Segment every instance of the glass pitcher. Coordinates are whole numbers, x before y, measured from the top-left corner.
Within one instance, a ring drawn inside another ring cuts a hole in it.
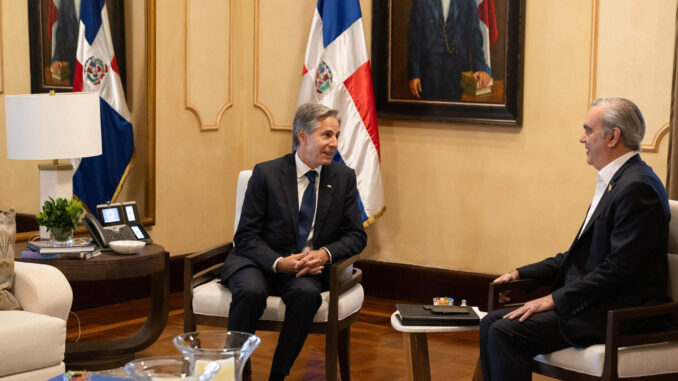
[[[184,356],[191,358],[196,363],[196,369],[200,369],[210,361],[217,361],[222,369],[214,376],[213,381],[241,381],[243,368],[251,354],[261,342],[261,338],[248,333],[232,331],[207,330],[203,331],[186,333],[175,337],[173,341],[176,348],[180,350]]]
[[[138,359],[128,362],[124,368],[125,372],[136,381],[168,381],[172,380],[189,381],[208,381],[213,380],[220,368],[219,363],[215,361],[202,364],[201,370],[195,367],[195,363],[189,358],[178,356],[158,356]]]

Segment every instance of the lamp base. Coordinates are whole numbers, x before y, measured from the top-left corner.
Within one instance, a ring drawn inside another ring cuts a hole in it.
[[[60,198],[71,199],[73,194],[73,187],[72,183],[73,173],[73,166],[69,163],[55,163],[51,164],[39,164],[40,180],[40,202],[39,211],[42,211],[42,206],[50,197],[54,199]],[[45,227],[40,226],[40,238],[45,240],[51,238]]]

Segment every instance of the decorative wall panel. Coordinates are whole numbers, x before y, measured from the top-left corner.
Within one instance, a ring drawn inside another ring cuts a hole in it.
[[[231,22],[232,4],[231,0],[186,0],[186,37],[185,41],[186,51],[186,92],[185,105],[187,109],[194,113],[202,131],[218,129],[220,120],[225,110],[231,106]]]
[[[292,121],[296,107],[301,78],[306,45],[316,3],[316,0],[301,0],[297,1],[281,0],[257,0],[255,6],[255,42],[254,105],[262,109],[268,117],[272,129],[291,129]]]
[[[671,90],[674,66],[674,45],[677,0],[649,0],[640,2],[633,0],[594,0],[594,28],[592,56],[592,64],[591,99],[615,96],[625,97],[635,102],[644,114],[647,130],[642,146],[643,151],[657,152],[658,145],[661,139],[668,131],[671,103]]]

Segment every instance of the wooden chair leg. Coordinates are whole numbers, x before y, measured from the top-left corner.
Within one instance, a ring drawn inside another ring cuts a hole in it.
[[[342,381],[351,381],[350,368],[350,325],[343,330],[339,334],[338,351],[340,372]]]
[[[337,381],[337,368],[338,346],[338,333],[336,329],[331,329],[326,332],[326,337],[325,376],[325,380],[330,381]]]

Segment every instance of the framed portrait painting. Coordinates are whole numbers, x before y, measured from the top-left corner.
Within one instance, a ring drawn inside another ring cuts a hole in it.
[[[375,98],[378,116],[384,118],[451,121],[519,126],[521,121],[522,57],[524,34],[524,0],[385,0],[373,2],[372,57]]]
[[[81,0],[28,0],[31,89],[31,93],[44,93],[53,90],[60,92],[68,92],[72,91],[79,27],[79,12]],[[124,15],[123,0],[106,0],[106,7],[109,18],[110,31],[119,71],[124,88],[126,88]]]

